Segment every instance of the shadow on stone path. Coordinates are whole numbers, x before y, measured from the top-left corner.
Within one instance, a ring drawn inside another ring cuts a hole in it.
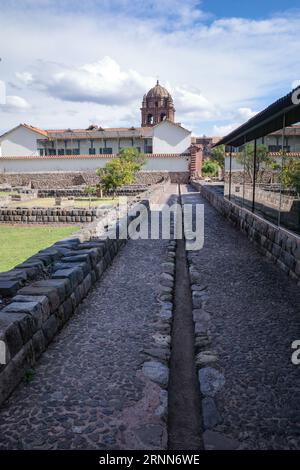
[[[198,252],[189,252],[189,258],[201,276],[201,280],[208,288],[209,299],[205,308],[211,314],[210,329],[213,348],[219,356],[219,363],[225,376],[225,385],[216,400],[223,421],[213,430],[241,442],[240,448],[253,449],[300,449],[300,368],[291,363],[291,343],[300,337],[300,288],[277,267],[260,254],[244,235],[232,226],[198,193],[190,193],[190,203],[201,203],[205,205],[205,241],[204,248]]]

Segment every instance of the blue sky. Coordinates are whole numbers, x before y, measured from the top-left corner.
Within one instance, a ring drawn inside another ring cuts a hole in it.
[[[299,63],[300,49],[300,9],[299,1],[286,1],[184,0],[84,0],[1,0],[0,41],[1,46],[0,79],[6,86],[6,103],[0,106],[0,133],[22,122],[45,128],[86,128],[91,122],[106,127],[140,125],[140,106],[143,94],[154,84],[157,76],[173,95],[176,109],[176,119],[197,135],[222,135],[251,117],[271,102],[289,91],[300,79]]]
[[[218,17],[236,17],[258,19],[262,19],[287,10],[296,9],[300,7],[299,0],[288,0],[286,1],[278,0],[204,0],[201,7]]]

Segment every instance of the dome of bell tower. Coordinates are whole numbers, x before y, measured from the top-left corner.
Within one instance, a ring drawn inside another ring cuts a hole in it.
[[[175,110],[172,97],[166,88],[161,85],[160,84],[158,79],[155,86],[149,90],[147,94],[143,98],[141,110],[142,118],[142,125],[143,127],[155,125],[164,120],[169,120],[174,122]]]

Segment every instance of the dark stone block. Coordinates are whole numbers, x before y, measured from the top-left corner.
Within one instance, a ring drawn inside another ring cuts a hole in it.
[[[45,350],[46,348],[46,341],[44,336],[42,330],[39,330],[33,335],[32,342],[35,358],[38,359]]]
[[[20,329],[17,322],[15,322],[6,315],[2,315],[2,311],[0,314],[0,339],[3,340],[6,346],[6,363],[23,347],[23,342]]]
[[[83,281],[83,273],[81,269],[76,267],[72,267],[74,268],[63,269],[57,270],[52,276],[53,279],[63,279],[67,278],[70,282],[73,290],[77,285]]]
[[[37,330],[37,323],[33,316],[24,312],[16,312],[10,311],[3,309],[0,314],[1,321],[6,322],[6,324],[13,323],[17,324],[20,330],[22,340],[24,345],[31,339],[33,335]]]
[[[49,317],[49,319],[44,324],[42,327],[42,329],[46,342],[47,346],[49,343],[53,338],[58,330],[58,322],[56,317],[54,314]]]
[[[33,317],[35,323],[36,329],[39,329],[44,321],[46,321],[48,316],[46,312],[44,312],[42,304],[39,302],[35,301],[19,302],[14,300],[14,301],[2,310],[5,312],[12,312],[17,313],[21,312],[23,313],[27,313]]]
[[[57,289],[50,285],[46,286],[45,285],[41,286],[38,282],[22,288],[19,292],[20,295],[31,296],[45,296],[48,298],[51,312],[54,312],[59,306],[61,302]]]
[[[0,279],[0,295],[4,297],[13,297],[22,286],[22,282],[21,282],[17,280],[8,280]]]

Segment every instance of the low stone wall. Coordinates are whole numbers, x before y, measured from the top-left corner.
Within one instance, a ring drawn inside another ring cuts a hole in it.
[[[162,194],[169,181],[161,185],[156,185],[148,190],[145,194],[147,198],[136,204],[136,200],[132,201],[128,213],[122,219],[116,220],[116,212],[106,214],[109,223],[108,228],[99,229],[97,220],[78,233],[56,243],[52,246],[41,251],[10,271],[0,274],[0,297],[3,302],[0,306],[0,341],[5,344],[6,354],[5,364],[0,364],[0,405],[7,398],[22,379],[26,371],[32,368],[53,338],[74,313],[80,303],[87,295],[94,283],[101,278],[102,274],[109,265],[119,250],[126,242],[125,238],[115,238],[116,234],[124,233],[124,229],[136,218],[147,216],[150,205],[149,200]],[[161,322],[169,316],[169,312],[162,312]],[[162,401],[166,410],[166,397],[162,394]],[[169,252],[175,249],[170,242]]]
[[[73,224],[78,223],[88,223],[97,219],[97,209],[64,209],[56,208],[52,209],[44,208],[21,208],[0,208],[0,223],[21,223],[28,224],[32,223],[36,224],[61,223]]]
[[[99,179],[94,171],[90,170],[91,171],[76,171],[72,172],[64,171],[51,172],[13,173],[0,172],[0,184],[7,184],[13,187],[18,186],[29,186],[35,189],[39,189],[43,190],[48,189],[62,189],[71,188],[84,185],[95,185],[98,183]],[[136,176],[136,183],[148,185],[155,184],[162,182],[163,179],[170,178],[172,182],[185,184],[189,181],[189,172],[157,171],[141,171]]]
[[[264,219],[244,208],[238,206],[214,191],[207,185],[193,181],[192,186],[197,190],[226,218],[246,234],[249,239],[257,245],[262,253],[275,263],[289,275],[293,279],[300,281],[300,238],[280,227],[276,226]]]
[[[0,295],[13,295],[10,303],[0,311],[0,339],[6,345],[6,360],[4,365],[0,365],[0,404],[7,398],[19,382],[23,379],[25,372],[33,366],[56,334],[71,317],[82,300],[86,297],[92,286],[101,276],[120,248],[126,243],[126,239],[111,239],[107,232],[107,238],[101,239],[92,237],[83,242],[78,238],[71,237],[56,243],[51,247],[40,252],[28,260],[9,272],[0,274]],[[116,222],[121,231],[122,225],[130,223],[136,216],[136,205],[134,209],[124,220]],[[149,201],[145,200],[140,207],[149,209]],[[42,278],[41,273],[45,275],[46,279]],[[90,237],[85,232],[85,237]]]

